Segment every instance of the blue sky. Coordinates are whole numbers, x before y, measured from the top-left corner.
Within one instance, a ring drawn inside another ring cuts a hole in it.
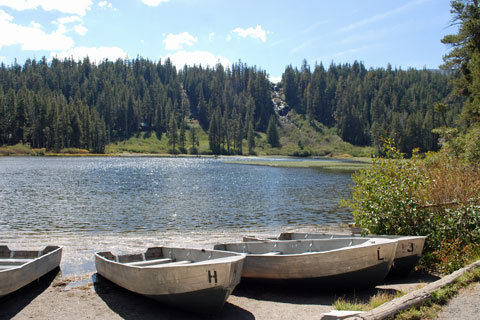
[[[55,57],[81,59],[87,55],[93,60],[142,57],[157,61],[170,57],[177,66],[189,64],[215,65],[218,61],[227,66],[239,60],[265,70],[274,81],[278,80],[287,65],[300,66],[304,58],[312,66],[317,62],[328,66],[332,61],[336,63],[351,63],[356,60],[363,62],[367,67],[386,67],[389,62],[393,67],[410,68],[438,68],[448,48],[439,41],[443,36],[455,32],[455,28],[451,27],[450,0],[345,0],[341,1],[321,0],[74,0],[0,0],[0,61],[10,66],[16,58],[20,65],[28,58],[35,59]]]

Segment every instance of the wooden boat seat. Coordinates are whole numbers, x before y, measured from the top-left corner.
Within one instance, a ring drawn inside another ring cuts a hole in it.
[[[153,265],[169,263],[173,261],[171,258],[160,258],[162,259],[157,259],[147,260],[137,261],[133,262],[125,263],[125,265],[134,266],[149,266]]]

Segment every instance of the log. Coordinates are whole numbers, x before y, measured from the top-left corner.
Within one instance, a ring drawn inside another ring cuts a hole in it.
[[[386,303],[374,309],[355,317],[348,318],[348,320],[378,320],[390,318],[405,310],[419,306],[426,300],[430,298],[433,292],[441,288],[453,283],[462,275],[466,272],[480,266],[480,260],[479,260],[471,264],[448,275],[441,279],[431,283],[420,289]]]

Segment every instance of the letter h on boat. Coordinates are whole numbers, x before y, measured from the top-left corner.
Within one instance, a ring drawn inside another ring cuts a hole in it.
[[[212,277],[215,281],[215,283],[216,285],[218,281],[217,278],[217,274],[216,270],[213,271],[213,275],[212,275],[210,270],[208,270],[208,277],[209,283],[212,283]]]

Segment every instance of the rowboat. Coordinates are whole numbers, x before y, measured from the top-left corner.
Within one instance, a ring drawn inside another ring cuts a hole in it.
[[[141,253],[115,255],[110,252],[99,252],[95,254],[96,268],[99,274],[123,288],[173,306],[204,313],[211,313],[218,312],[223,306],[226,300],[240,281],[241,272],[245,256],[241,254],[211,250],[164,247],[152,247]]]
[[[0,298],[19,289],[46,274],[59,266],[62,254],[62,248],[57,246],[48,246],[41,250],[10,250],[8,246],[2,245],[0,248]]]
[[[417,262],[421,258],[426,238],[425,236],[410,236],[388,235],[369,235],[361,238],[379,238],[392,239],[398,242],[393,265],[388,276],[394,276],[399,277],[408,275],[412,269],[416,266]],[[360,237],[359,235],[343,234],[302,233],[298,232],[286,232],[279,235],[279,236],[272,239],[277,240],[289,240],[312,239],[326,239],[343,238]],[[244,237],[243,241],[256,241],[261,240],[260,238],[250,237]]]
[[[266,281],[289,285],[323,285],[325,289],[345,287],[372,287],[381,282],[387,274],[393,262],[397,241],[388,239],[376,239],[352,238],[351,239],[297,240],[284,241],[276,240],[253,242],[243,242],[219,244],[213,247],[217,250],[224,250],[246,254],[242,275],[242,279],[260,281]]]

